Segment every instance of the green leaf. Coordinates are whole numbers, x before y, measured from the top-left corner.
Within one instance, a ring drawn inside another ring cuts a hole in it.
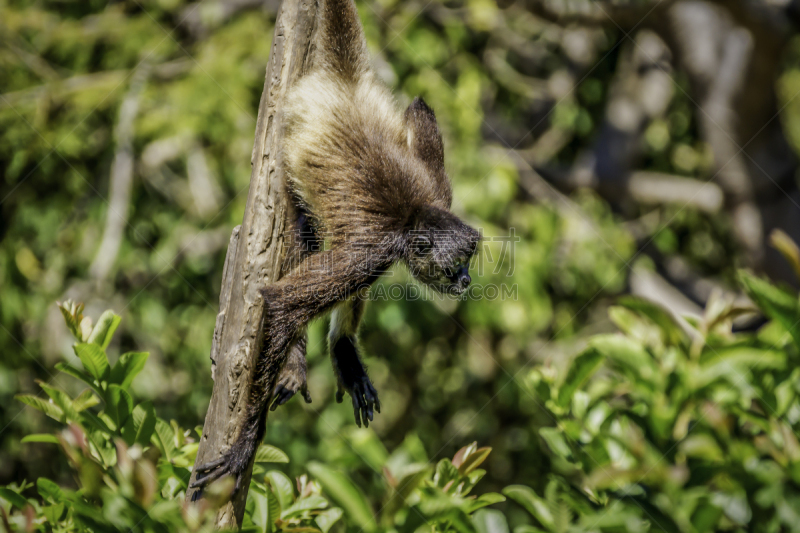
[[[594,336],[590,342],[591,346],[604,356],[632,372],[648,382],[653,382],[657,376],[657,369],[651,356],[640,344],[628,338],[618,334],[607,334]]]
[[[412,463],[401,468],[393,474],[395,482],[391,484],[391,492],[382,512],[386,516],[393,516],[403,505],[409,498],[413,492],[429,477],[431,469],[429,464],[425,463]]]
[[[397,480],[396,491],[404,501],[411,493],[418,486],[429,476],[431,468],[429,464],[413,463],[404,467],[396,473],[396,482]]]
[[[444,488],[449,482],[458,478],[458,470],[449,459],[443,457],[437,464],[434,477],[434,482],[438,488]]]
[[[59,444],[60,442],[56,436],[49,434],[33,434],[23,437],[21,440],[22,443],[46,443]]]
[[[79,412],[83,411],[100,403],[100,400],[94,392],[90,389],[86,389],[72,402],[76,411]]]
[[[49,523],[54,524],[60,521],[65,509],[65,504],[61,503],[55,505],[43,506],[42,512]]]
[[[481,469],[477,469],[469,473],[467,477],[467,481],[463,483],[463,487],[460,492],[461,495],[464,496],[468,494],[474,487],[486,474],[486,470]]]
[[[472,519],[474,525],[478,533],[509,533],[509,526],[503,513],[497,510],[491,510],[483,509],[476,512]]]
[[[483,447],[478,449],[473,453],[466,457],[463,462],[458,468],[458,472],[461,476],[465,476],[471,472],[481,464],[482,464],[491,452],[492,448],[490,447]]]
[[[679,448],[687,457],[697,458],[712,462],[722,463],[725,459],[725,455],[717,443],[710,435],[704,434],[690,434],[680,443]]]
[[[506,500],[504,496],[498,493],[485,493],[473,500],[468,500],[465,510],[469,515],[479,509],[493,504],[502,502]]]
[[[65,415],[67,420],[77,421],[79,418],[78,411],[74,408],[72,400],[67,393],[61,390],[44,383],[39,383],[40,386],[57,406],[61,408]]]
[[[5,500],[14,506],[20,509],[24,509],[29,504],[27,500],[21,495],[14,491],[8,488],[0,487],[0,498]]]
[[[618,304],[633,311],[646,318],[658,326],[665,342],[671,345],[678,345],[687,342],[686,334],[671,314],[658,304],[643,298],[632,296],[625,296],[618,299]]]
[[[62,423],[66,422],[64,413],[61,408],[51,401],[47,401],[32,395],[16,395],[15,398],[20,401],[37,409],[43,412],[48,416]]]
[[[418,505],[420,510],[428,517],[435,517],[442,516],[459,507],[462,499],[445,494],[439,491],[427,491],[423,489],[421,497]]]
[[[558,404],[565,408],[569,403],[573,395],[594,373],[601,365],[603,361],[603,356],[597,350],[590,348],[574,359],[568,371],[565,379],[558,392]]]
[[[477,533],[475,526],[470,518],[461,509],[453,509],[441,517],[441,521],[454,528],[460,533]]]
[[[705,497],[692,514],[691,520],[694,527],[695,531],[716,531],[718,522],[722,515],[723,511],[719,506],[715,505],[708,501],[709,497]]]
[[[159,449],[167,461],[171,461],[175,455],[176,451],[176,446],[174,440],[174,433],[172,427],[162,419],[157,418],[155,425],[155,430],[152,435],[151,440],[155,446]]]
[[[251,484],[248,498],[253,499],[254,507],[251,517],[252,522],[258,527],[258,531],[265,533],[271,533],[274,520],[271,520],[270,516],[267,492],[270,492],[269,488],[263,488],[254,482]]]
[[[58,303],[59,310],[60,310],[68,328],[73,335],[78,341],[82,340],[80,328],[80,322],[83,318],[82,313],[84,307],[84,303],[74,304],[70,299],[63,303]]]
[[[277,522],[280,517],[281,510],[282,508],[278,499],[274,491],[267,488],[266,491],[269,521],[270,521],[272,529],[275,530],[275,522]]]
[[[522,524],[514,527],[513,533],[547,533],[546,531],[528,524]]]
[[[90,335],[87,342],[98,345],[104,350],[107,348],[122,318],[110,310],[106,310],[99,318]]]
[[[55,367],[60,371],[68,374],[82,381],[88,385],[100,395],[103,396],[103,391],[96,383],[93,377],[86,373],[66,363],[61,362],[56,364]]]
[[[323,533],[327,533],[334,524],[342,517],[343,513],[342,509],[335,507],[322,512],[315,517],[315,522],[322,532]]]
[[[112,433],[113,431],[106,421],[107,416],[102,413],[105,417],[101,417],[89,411],[81,411],[82,423],[86,428],[106,433]]]
[[[280,516],[282,520],[287,520],[291,518],[298,517],[309,511],[327,508],[329,502],[322,496],[313,494],[307,497],[299,499],[292,505],[282,511]]]
[[[786,353],[778,350],[768,350],[747,346],[741,345],[717,349],[712,352],[709,357],[702,359],[701,366],[705,369],[709,369],[717,365],[721,365],[739,366],[746,369],[768,369],[781,370],[785,368],[788,363]]]
[[[520,504],[524,508],[543,526],[548,529],[552,529],[554,524],[554,520],[548,503],[537,495],[531,488],[521,485],[510,485],[501,491],[504,495]]]
[[[50,503],[56,504],[61,502],[64,498],[64,494],[60,487],[54,482],[45,478],[41,477],[37,479],[37,490],[44,500]]]
[[[365,497],[346,476],[318,462],[310,462],[307,469],[320,483],[328,496],[342,508],[355,525],[369,532],[375,531],[377,527],[373,513]]]
[[[265,444],[261,444],[256,453],[255,462],[258,463],[289,463],[289,457],[281,450],[273,446]]]
[[[389,455],[384,445],[375,432],[364,428],[358,429],[355,428],[346,434],[347,440],[359,458],[363,460],[369,467],[375,471],[381,471],[382,467],[388,463]]]
[[[135,407],[133,411],[133,424],[135,431],[135,435],[133,438],[133,442],[137,443],[144,447],[150,444],[152,436],[156,426],[157,417],[153,405],[149,402],[143,402]]]
[[[106,406],[105,411],[116,426],[117,430],[121,432],[131,415],[134,407],[133,400],[130,394],[120,386],[115,384],[110,384],[106,393]]]
[[[116,448],[110,440],[105,432],[99,431],[93,431],[87,434],[87,438],[96,451],[98,459],[100,460],[105,467],[111,467],[115,465],[117,459]]]
[[[552,453],[569,460],[572,456],[572,451],[563,434],[558,428],[551,427],[540,428],[539,433]]]
[[[149,356],[149,352],[127,352],[121,356],[110,372],[109,381],[111,383],[119,384],[123,388],[128,390],[133,380],[144,367]]]
[[[800,305],[796,296],[783,289],[776,286],[745,271],[739,271],[739,280],[748,295],[768,317],[780,323],[791,335],[796,345],[800,348]]]
[[[86,371],[96,379],[102,381],[108,377],[109,369],[108,359],[104,351],[99,345],[90,343],[77,344],[73,347],[76,354],[81,361]]]
[[[273,470],[266,473],[266,477],[278,500],[281,509],[286,509],[291,506],[294,500],[293,484],[289,478],[282,472]]]

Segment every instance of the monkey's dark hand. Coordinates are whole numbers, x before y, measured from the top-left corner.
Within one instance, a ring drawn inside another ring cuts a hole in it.
[[[343,400],[345,390],[351,397],[353,405],[356,423],[360,428],[363,422],[365,427],[369,427],[369,422],[373,420],[373,409],[380,414],[380,404],[377,392],[366,373],[362,368],[360,376],[339,376],[336,400],[340,404]],[[349,378],[345,382],[345,377]]]
[[[292,346],[287,360],[282,370],[270,401],[272,411],[285,403],[299,391],[300,391],[306,403],[311,403],[311,396],[307,389],[307,365],[305,355],[305,337]]]

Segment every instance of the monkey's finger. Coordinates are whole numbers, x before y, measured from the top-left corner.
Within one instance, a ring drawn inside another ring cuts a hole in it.
[[[237,475],[236,480],[233,490],[231,494],[231,498],[232,498],[237,494],[241,487],[242,481],[242,475]]]
[[[302,393],[304,399],[306,403],[312,403],[312,401],[310,393],[308,390],[303,390]]]
[[[336,394],[336,399],[337,403],[341,403],[343,402],[344,394],[344,390],[340,388],[339,388]]]
[[[272,404],[270,408],[271,411],[275,411],[280,404],[279,400],[285,389],[282,385],[277,385],[272,397]]]
[[[285,389],[283,390],[281,395],[277,400],[278,405],[282,405],[288,401],[295,393],[296,392],[289,389]]]
[[[203,494],[203,490],[202,487],[201,487],[193,493],[191,500],[193,502],[195,502],[201,499]]]
[[[375,410],[380,414],[380,403],[377,391],[368,378],[364,378],[364,387],[368,394],[368,398],[374,405]]]
[[[203,472],[207,472],[216,468],[223,464],[225,461],[225,456],[218,458],[218,459],[202,465],[197,466],[195,469],[198,473]]]
[[[280,397],[286,393],[288,391],[292,392],[291,391],[290,387],[285,384],[286,383],[281,383],[276,386],[276,388],[274,396],[276,399]]]
[[[362,423],[361,416],[361,407],[362,407],[357,395],[354,392],[351,396],[354,413],[355,420],[358,427],[361,427]]]

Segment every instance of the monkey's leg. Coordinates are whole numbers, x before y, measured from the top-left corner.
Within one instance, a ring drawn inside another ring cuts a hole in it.
[[[373,409],[380,413],[380,404],[376,390],[368,377],[366,369],[361,360],[357,346],[357,331],[365,306],[365,301],[358,296],[354,296],[336,306],[332,314],[329,336],[329,348],[338,386],[336,397],[337,402],[342,403],[345,390],[351,396],[356,423],[360,428],[363,423],[366,428],[373,419]]]
[[[266,408],[280,374],[288,358],[290,346],[299,339],[309,321],[369,285],[389,267],[394,256],[388,251],[382,251],[376,247],[355,249],[343,246],[307,256],[298,267],[279,281],[261,290],[265,303],[266,328],[263,349],[256,362],[246,412],[246,420],[235,442],[219,459],[196,467],[197,475],[191,487],[202,487],[226,475],[235,477],[234,493],[241,487],[242,479],[265,432]]]
[[[290,347],[288,358],[279,377],[272,398],[271,410],[274,411],[279,406],[284,404],[296,393],[300,391],[306,403],[311,403],[311,396],[307,389],[307,369],[306,356],[307,334],[306,332]]]

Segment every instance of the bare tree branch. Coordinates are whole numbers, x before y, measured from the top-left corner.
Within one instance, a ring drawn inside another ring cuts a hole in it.
[[[246,404],[262,339],[263,301],[258,290],[279,279],[282,264],[287,213],[291,206],[284,185],[281,146],[283,131],[281,117],[286,91],[308,68],[313,58],[312,33],[315,21],[317,1],[312,0],[285,0],[278,13],[256,128],[249,195],[242,225],[232,236],[227,256],[218,316],[211,350],[214,366],[214,387],[195,464],[204,464],[221,456],[236,439],[245,422]],[[242,489],[217,514],[218,527],[236,528],[241,526],[253,463],[242,480]],[[191,500],[196,490],[191,488],[187,493],[187,500]]]
[[[655,11],[664,10],[677,0],[531,0],[526,0],[525,4],[530,11],[543,19],[563,25],[571,24],[590,25],[602,25],[613,23],[625,29],[631,28],[640,24],[647,17]]]
[[[127,217],[133,180],[134,157],[133,152],[133,128],[135,118],[138,112],[141,94],[151,71],[151,66],[146,60],[137,69],[133,76],[129,90],[121,104],[114,134],[117,146],[111,170],[107,220],[101,243],[90,268],[90,274],[99,284],[106,280],[116,259],[128,221]]]

